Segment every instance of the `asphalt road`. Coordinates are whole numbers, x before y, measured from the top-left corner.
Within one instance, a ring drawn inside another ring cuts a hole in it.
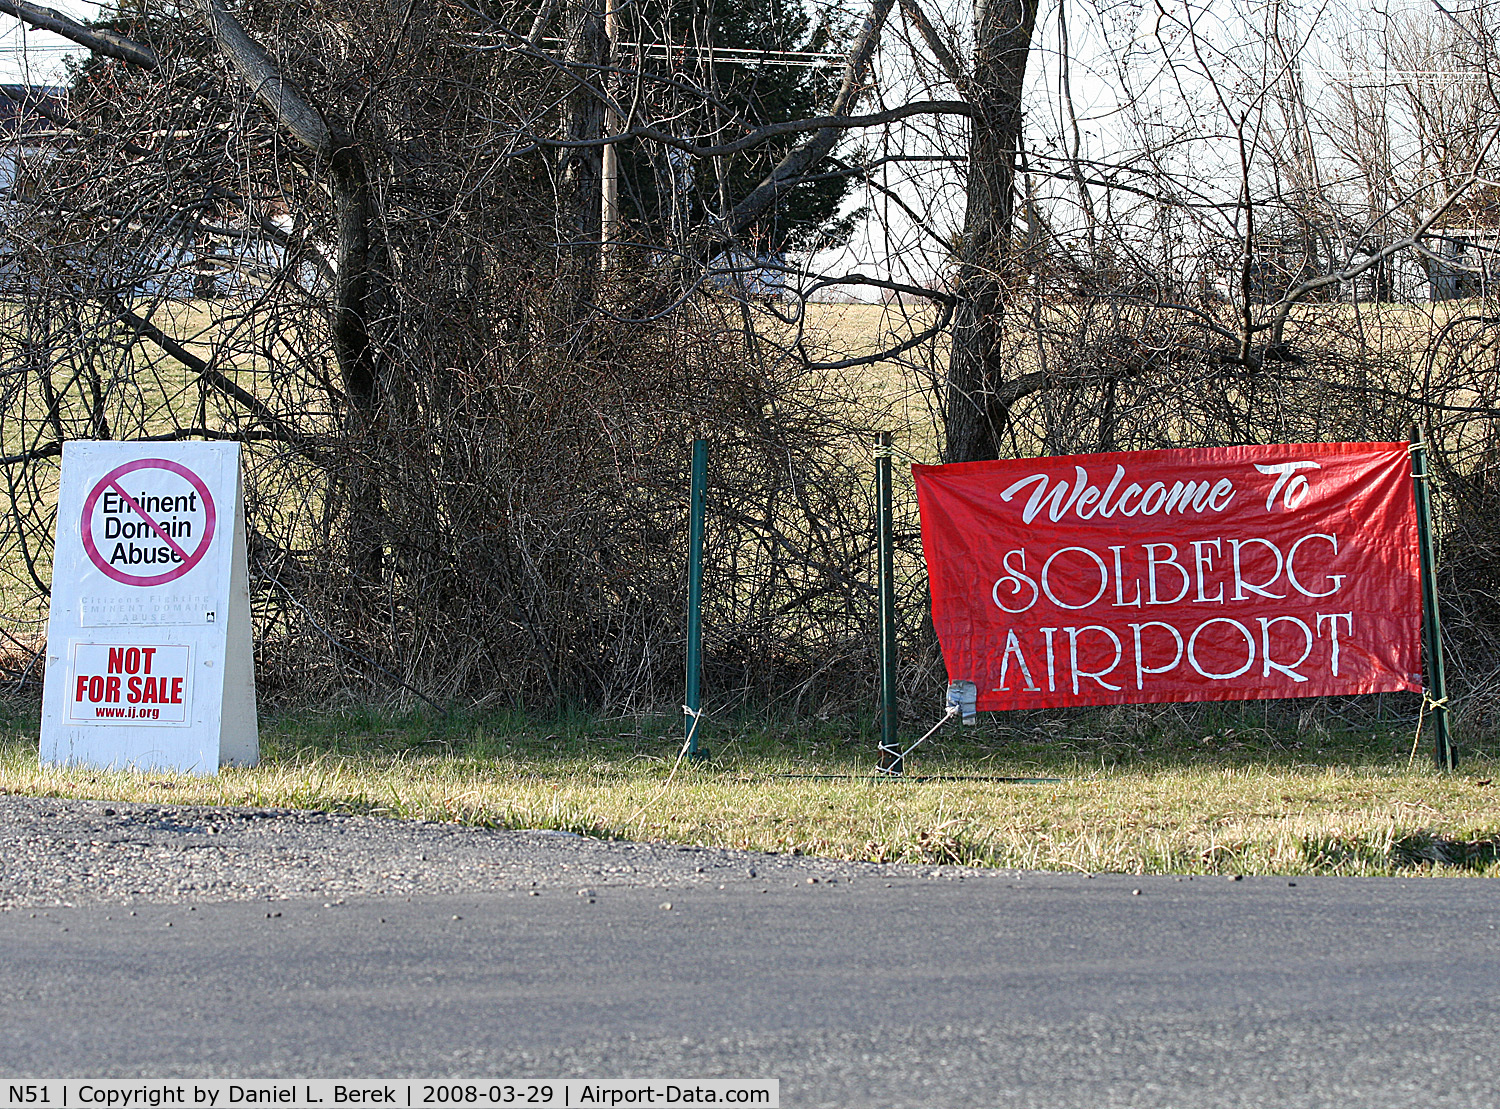
[[[136,893],[133,866],[95,867],[116,884],[82,879],[65,896],[8,868],[0,899],[0,1072],[6,1077],[780,1077],[783,1106],[1185,1106],[1500,1106],[1500,896],[1487,880],[1145,878],[903,869],[409,825],[385,829],[276,813],[248,827],[294,845],[293,856],[344,874],[335,844],[352,837],[368,855],[386,834],[429,858],[439,875],[455,856],[507,860],[465,890],[356,888],[333,899],[286,896],[272,873],[259,892]],[[93,856],[116,818],[142,837],[198,836],[213,813],[145,810],[103,818],[98,806],[70,804],[39,811],[4,798],[0,832],[8,857]],[[165,850],[138,852],[146,873],[177,864]]]

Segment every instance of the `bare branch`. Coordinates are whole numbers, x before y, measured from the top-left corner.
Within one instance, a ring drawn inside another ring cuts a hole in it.
[[[951,321],[956,298],[941,291],[856,273],[839,277],[823,279],[803,291],[804,299],[820,288],[843,285],[858,285],[884,289],[901,294],[923,297],[937,303],[938,311],[932,323],[926,328],[894,346],[881,349],[871,354],[829,361],[808,362],[809,369],[834,370],[883,363],[927,343],[946,331]]]
[[[1479,166],[1500,136],[1500,131],[1492,131],[1478,155],[1474,172],[1457,188],[1444,197],[1410,234],[1368,255],[1359,263],[1343,270],[1304,281],[1293,287],[1272,307],[1271,322],[1255,329],[1271,331],[1270,345],[1278,348],[1283,342],[1285,324],[1293,306],[1304,297],[1320,288],[1352,280],[1379,263],[1402,251],[1420,246],[1420,240],[1481,178]]]
[[[234,382],[211,364],[188,350],[145,318],[132,311],[116,297],[110,296],[106,301],[120,321],[182,364],[208,385],[233,400],[272,430],[276,438],[298,447],[301,452],[312,458],[317,453],[306,445],[304,437],[287,425],[261,401]]]
[[[278,68],[267,52],[249,36],[237,19],[225,8],[220,0],[198,0],[198,8],[203,22],[222,51],[229,57],[240,74],[251,86],[255,96],[298,141],[320,156],[331,156],[336,144],[334,134],[321,114],[296,85],[283,79]]]
[[[972,91],[969,75],[920,6],[919,0],[900,0],[902,11],[915,25],[942,71],[964,97],[972,99]]]
[[[0,466],[8,466],[20,464],[28,464],[54,457],[61,457],[63,444],[58,440],[39,447],[6,456],[0,456]]]
[[[283,437],[275,433],[251,430],[245,430],[229,432],[198,426],[178,428],[166,433],[135,436],[132,441],[143,442],[176,442],[191,439],[203,439],[221,441],[265,441],[284,442]],[[61,441],[54,441],[33,449],[7,456],[0,456],[0,466],[27,464],[61,456],[65,444]]]
[[[545,33],[546,29],[556,5],[556,0],[543,0],[525,40],[527,46],[534,50],[538,48]]]
[[[22,0],[0,0],[0,12],[16,17],[29,26],[59,35],[79,44],[96,54],[117,59],[148,70],[156,70],[159,66],[159,57],[150,46],[107,29],[89,26],[57,10]]]

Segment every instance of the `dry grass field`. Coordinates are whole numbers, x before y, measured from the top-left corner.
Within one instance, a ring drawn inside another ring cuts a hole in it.
[[[1207,874],[1407,874],[1500,875],[1500,796],[1494,752],[1471,753],[1460,774],[1430,770],[1425,748],[1411,761],[1411,735],[1404,727],[1374,732],[1332,728],[1324,721],[1269,733],[1226,711],[1212,734],[1130,728],[1127,721],[1100,716],[983,727],[977,735],[947,736],[912,754],[906,780],[873,776],[874,738],[851,722],[708,722],[712,761],[695,766],[679,759],[681,736],[671,718],[570,718],[548,722],[514,716],[436,718],[363,711],[290,714],[266,721],[263,765],[209,778],[38,767],[33,716],[17,713],[0,732],[0,790],[36,796],[77,796],[170,806],[247,805],[353,811],[391,816],[856,859],[1101,872]]]

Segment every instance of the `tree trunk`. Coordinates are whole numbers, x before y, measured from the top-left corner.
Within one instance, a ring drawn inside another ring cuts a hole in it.
[[[340,148],[332,157],[331,178],[335,202],[338,250],[331,320],[331,339],[349,407],[347,422],[352,439],[373,454],[379,450],[372,438],[378,429],[379,384],[369,327],[372,284],[372,210],[366,166],[360,151],[351,144]],[[354,458],[345,473],[349,510],[349,568],[356,580],[372,585],[383,578],[385,537],[381,480],[374,460]]]
[[[220,0],[197,0],[200,16],[220,48],[255,90],[257,97],[289,133],[313,153],[328,160],[337,232],[337,260],[330,325],[332,347],[349,407],[347,427],[355,441],[369,444],[377,422],[379,387],[369,326],[374,267],[374,212],[365,157],[347,128],[337,121],[332,124],[298,86],[284,79],[271,56],[250,36]],[[356,581],[379,584],[383,576],[384,516],[380,474],[374,463],[355,457],[342,476],[348,491],[349,531],[349,568]]]
[[[601,256],[603,147],[597,146],[563,148],[560,170],[562,194],[559,198],[559,233],[565,244],[565,255],[575,315],[584,315],[594,302]],[[567,60],[586,66],[604,66],[610,58],[602,0],[569,0],[566,12]],[[602,138],[606,112],[603,101],[590,86],[600,80],[600,69],[581,69],[575,76],[579,78],[565,104],[564,138],[569,141],[587,141]]]
[[[979,0],[976,12],[975,61],[971,95],[973,108],[964,235],[959,251],[950,367],[943,404],[946,439],[945,461],[957,462],[999,458],[1012,404],[1020,397],[1014,382],[1008,384],[1000,356],[1005,291],[1014,276],[1011,271],[1015,168],[1022,132],[1021,95],[1037,13],[1037,0]],[[1036,375],[1021,375],[1035,385]]]

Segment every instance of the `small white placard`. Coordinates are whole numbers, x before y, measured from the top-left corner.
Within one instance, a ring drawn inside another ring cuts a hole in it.
[[[138,641],[131,643],[72,643],[69,669],[65,686],[68,700],[67,717],[69,723],[94,726],[191,725],[190,708],[194,674],[190,646],[169,644],[148,645]]]

